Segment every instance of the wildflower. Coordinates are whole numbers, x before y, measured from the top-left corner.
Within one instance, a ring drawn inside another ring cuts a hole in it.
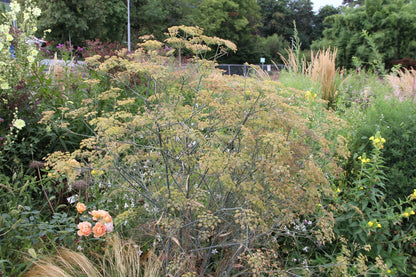
[[[370,161],[370,159],[365,157],[367,156],[364,154],[363,157],[361,156],[358,157],[358,160],[361,160],[362,164],[369,163]]]
[[[409,197],[412,199],[416,199],[416,189],[414,189],[414,191]]]
[[[105,173],[104,172],[103,170],[97,170],[93,169],[91,172],[91,175],[95,176],[99,176]]]
[[[86,210],[86,206],[82,203],[78,202],[76,206],[77,211],[81,214]]]
[[[411,215],[407,212],[403,212],[405,213],[401,214],[401,216],[406,218],[410,216]]]
[[[6,36],[6,40],[10,42],[11,41],[13,41],[13,36],[10,34],[9,34]]]
[[[313,93],[309,91],[307,91],[305,95],[306,100],[307,99],[314,100],[317,96],[317,94],[315,93]]]
[[[19,13],[20,11],[20,7],[19,3],[15,2],[17,1],[12,1],[10,4],[10,6],[11,10],[15,13]]]
[[[0,88],[4,90],[9,89],[9,86],[7,82],[3,82],[0,84]]]
[[[370,221],[367,223],[369,227],[371,227],[375,224],[371,221]]]
[[[34,7],[32,11],[33,15],[37,17],[41,15],[41,11],[38,7]]]
[[[91,223],[89,222],[82,222],[78,224],[78,229],[80,230],[76,233],[80,236],[88,236],[90,235],[92,230],[91,229]]]
[[[372,141],[374,147],[380,149],[381,149],[385,146],[382,145],[387,141],[383,138],[382,138],[379,131],[378,130],[375,136],[372,136],[368,139],[371,141]]]
[[[99,222],[98,221],[92,229],[92,233],[93,232],[95,238],[98,238],[104,235],[106,231],[106,227],[102,224]]]
[[[14,127],[20,130],[24,127],[25,127],[25,121],[21,119],[18,119],[14,121],[13,124]]]
[[[27,59],[29,62],[29,63],[33,63],[35,59],[33,56],[28,56]]]
[[[377,223],[377,228],[381,228],[382,227],[380,223]]]
[[[365,189],[361,186],[360,189],[361,190]]]
[[[410,215],[415,215],[415,213],[412,209],[410,212]]]

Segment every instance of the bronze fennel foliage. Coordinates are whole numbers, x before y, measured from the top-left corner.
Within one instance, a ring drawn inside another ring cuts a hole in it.
[[[285,260],[290,254],[281,252],[287,236],[288,228],[303,220],[309,220],[312,226],[304,233],[311,248],[330,242],[333,237],[332,229],[333,223],[332,211],[320,205],[323,194],[329,197],[333,194],[328,178],[343,172],[337,165],[337,157],[346,156],[344,141],[336,134],[344,123],[324,108],[324,101],[305,98],[305,92],[280,87],[277,82],[255,78],[223,75],[215,69],[212,61],[194,58],[192,62],[178,68],[169,56],[164,55],[160,49],[139,49],[129,56],[125,52],[97,64],[96,70],[110,76],[108,89],[102,82],[91,82],[91,91],[102,91],[94,98],[86,99],[82,109],[67,114],[66,120],[83,119],[94,132],[94,136],[83,139],[80,149],[71,153],[85,168],[102,170],[101,183],[113,184],[109,194],[116,188],[142,198],[149,212],[145,224],[153,226],[150,233],[159,252],[163,254],[164,272],[174,274],[197,272],[201,274],[241,271],[250,272],[279,272],[285,267]],[[51,168],[59,167],[52,154],[49,158]],[[141,79],[131,91],[132,76]],[[141,239],[141,234],[134,234],[135,239]],[[193,45],[198,44],[202,40],[193,40]],[[302,233],[293,231],[293,237]],[[106,107],[103,111],[96,107]],[[215,256],[219,251],[221,258]]]

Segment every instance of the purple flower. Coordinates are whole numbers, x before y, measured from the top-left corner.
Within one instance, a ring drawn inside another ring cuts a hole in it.
[[[3,118],[0,118],[0,123],[5,121],[4,120]]]
[[[64,47],[64,45],[59,43],[57,47],[55,48],[60,49]]]
[[[78,46],[77,49],[78,52],[82,52],[83,50],[83,48]]]

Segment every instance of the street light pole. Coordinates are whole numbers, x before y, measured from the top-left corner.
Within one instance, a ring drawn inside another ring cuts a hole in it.
[[[130,28],[130,0],[127,0],[127,18],[128,16],[127,21],[127,38],[128,48],[128,52],[131,52],[131,45]]]

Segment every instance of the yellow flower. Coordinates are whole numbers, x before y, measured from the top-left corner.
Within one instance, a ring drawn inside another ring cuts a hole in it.
[[[371,162],[370,161],[370,159],[369,158],[365,158],[365,154],[364,153],[364,157],[359,156],[358,159],[361,160],[361,161],[363,164]]]
[[[361,190],[365,189],[361,186],[360,189]]]
[[[91,172],[91,175],[96,176],[100,176],[105,173],[104,172],[103,170],[94,170],[94,168]]]
[[[18,119],[14,121],[13,126],[18,129],[21,130],[24,126],[25,128],[25,121],[21,119]]]
[[[381,228],[381,224],[379,223],[377,223],[377,228]]]
[[[8,41],[12,41],[13,40],[13,36],[10,34],[9,33],[6,37],[7,42]]]
[[[406,218],[410,216],[411,215],[407,212],[404,212],[401,216]]]
[[[29,62],[29,63],[33,63],[35,59],[33,56],[28,56],[27,59]]]
[[[410,215],[415,215],[415,213],[412,209],[410,212]]]
[[[375,224],[371,221],[369,221],[368,224],[369,227],[371,227]]]

